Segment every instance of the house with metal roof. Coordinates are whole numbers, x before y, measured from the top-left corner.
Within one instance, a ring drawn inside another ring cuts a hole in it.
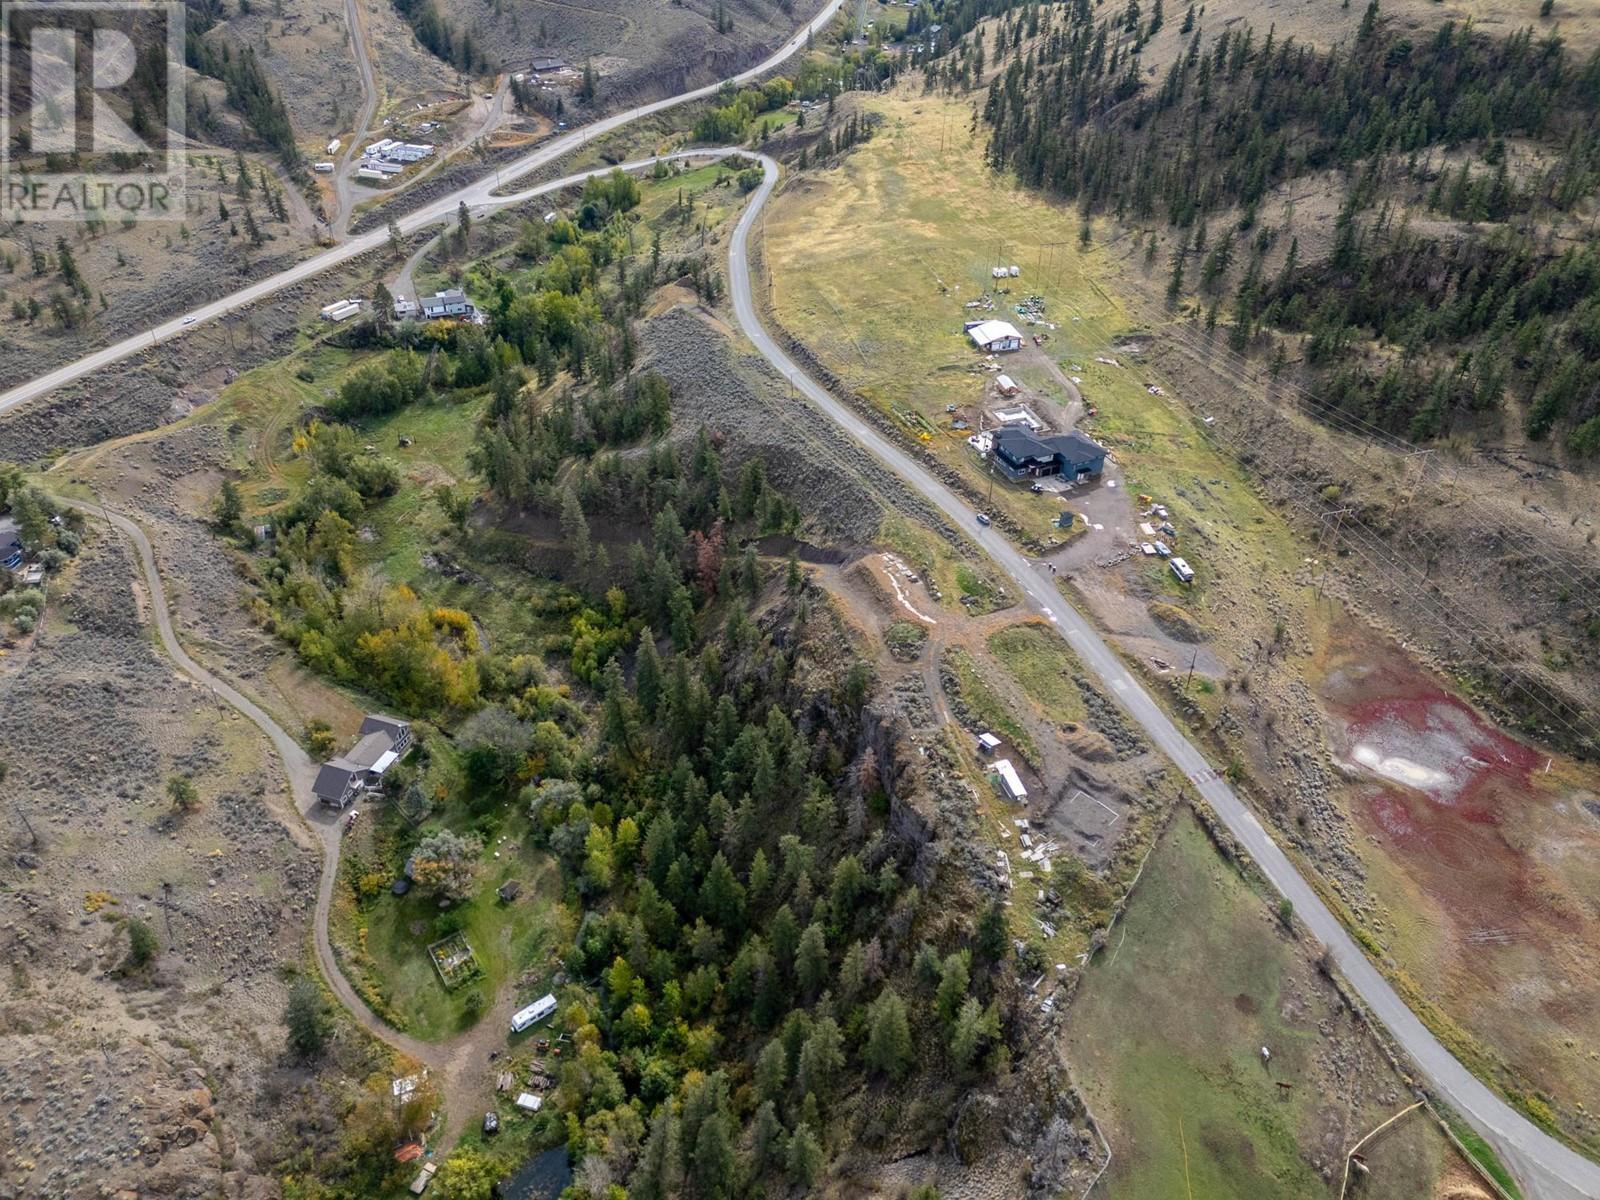
[[[967,334],[977,348],[989,353],[1005,352],[1019,350],[1022,344],[1022,335],[1010,323],[998,320],[986,320],[969,323],[964,327]]]
[[[384,733],[390,737],[392,750],[402,757],[412,744],[412,734],[408,721],[382,714],[366,714],[358,734],[363,737],[376,733]]]
[[[1056,435],[1043,435],[1021,426],[1003,426],[991,432],[991,460],[1006,477],[1016,480],[1060,475],[1076,481],[1098,477],[1102,474],[1107,451],[1078,430]]]

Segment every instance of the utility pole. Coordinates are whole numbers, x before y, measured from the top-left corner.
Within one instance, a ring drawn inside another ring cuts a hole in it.
[[[1324,536],[1327,531],[1326,521],[1330,518],[1336,519],[1333,534],[1336,545],[1342,523],[1343,517],[1354,510],[1348,508],[1342,508],[1332,513],[1323,515],[1319,524],[1318,550],[1322,553],[1323,569],[1319,581],[1317,594],[1319,599],[1323,596],[1328,572],[1328,555],[1324,548]]]
[[[1197,661],[1198,649],[1197,646],[1192,653],[1191,663],[1187,674],[1184,689],[1186,695],[1188,693]]]
[[[172,884],[168,881],[162,881],[163,900],[159,903],[163,911],[169,944],[170,945],[175,939],[171,923],[171,900]]]

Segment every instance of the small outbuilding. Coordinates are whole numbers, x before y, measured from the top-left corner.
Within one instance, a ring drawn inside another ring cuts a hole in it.
[[[1015,396],[1020,390],[1019,386],[1009,375],[1001,373],[996,379],[996,387],[1003,396]]]
[[[427,1162],[422,1168],[408,1188],[413,1195],[422,1195],[427,1189],[438,1169],[437,1162]]]
[[[1027,802],[1027,790],[1020,777],[1009,759],[998,759],[991,766],[998,778],[1000,791],[1006,798],[1014,803],[1023,804]]]
[[[991,732],[984,732],[977,735],[977,747],[979,752],[986,755],[991,754],[1001,746],[1001,740]]]

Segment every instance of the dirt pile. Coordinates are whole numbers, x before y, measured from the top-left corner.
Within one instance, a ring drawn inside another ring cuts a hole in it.
[[[1186,643],[1198,643],[1204,640],[1204,634],[1190,613],[1177,605],[1153,600],[1147,607],[1150,617],[1162,631],[1175,640]]]

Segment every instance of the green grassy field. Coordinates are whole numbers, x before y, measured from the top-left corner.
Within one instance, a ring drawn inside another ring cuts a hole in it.
[[[982,153],[969,129],[971,114],[963,103],[901,90],[866,105],[886,119],[877,134],[836,168],[799,175],[768,207],[763,250],[774,277],[773,303],[780,321],[850,385],[886,412],[912,414],[908,429],[942,460],[964,473],[976,488],[988,485],[964,441],[964,433],[949,429],[946,405],[968,406],[982,397],[988,377],[962,331],[962,321],[977,312],[962,307],[986,293],[990,267],[1001,261],[1023,265],[1023,277],[1010,283],[1013,295],[996,296],[997,310],[976,315],[1018,320],[1010,306],[1031,291],[1042,290],[1048,299],[1088,289],[1078,254],[1068,249],[1079,225],[1074,212],[1048,206],[977,165]],[[995,487],[993,505],[1040,538],[1049,537],[1056,508],[1019,489]]]
[[[1179,548],[1200,574],[1195,586],[1184,590],[1159,565],[1150,570],[1149,588],[1156,597],[1184,597],[1202,613],[1221,599],[1256,607],[1247,583],[1265,571],[1293,569],[1301,552],[1277,515],[1254,494],[1244,473],[1205,439],[1203,426],[1178,396],[1153,394],[1141,358],[1112,343],[1141,326],[1118,291],[1127,245],[1102,245],[1103,227],[1092,228],[1088,246],[1079,243],[1080,220],[1074,208],[1056,205],[984,167],[968,104],[904,87],[863,101],[868,111],[883,118],[879,131],[834,167],[794,174],[767,208],[763,254],[773,277],[772,302],[779,321],[850,386],[887,413],[909,413],[939,430],[923,444],[983,493],[990,485],[960,432],[948,428],[947,404],[969,408],[982,398],[989,380],[962,332],[962,321],[978,315],[1009,319],[1027,334],[1045,333],[1043,352],[1068,376],[1077,376],[1086,401],[1099,411],[1081,427],[1110,449],[1131,493],[1150,492],[1171,508],[1180,530]],[[996,486],[987,506],[1014,519],[1025,534],[1044,540],[1060,536],[1052,523],[1062,505],[1015,487]],[[1060,385],[1032,353],[1006,356],[1003,366],[1036,394],[1047,418],[1062,397]],[[1022,268],[993,312],[963,308],[992,286],[988,268],[1000,261]],[[1053,330],[1023,324],[1011,305],[1029,293],[1042,294]]]
[[[1059,636],[1046,626],[1036,622],[1023,622],[998,631],[990,636],[987,644],[992,654],[1012,675],[1029,698],[1040,706],[1043,716],[1054,722],[1084,721],[1086,713],[1083,696],[1072,678],[1081,673],[1081,666]]]
[[[473,1024],[492,1004],[502,987],[525,970],[545,963],[552,948],[563,945],[570,932],[560,901],[559,869],[549,856],[526,844],[527,818],[512,814],[486,842],[472,898],[441,912],[436,900],[416,889],[398,898],[387,889],[403,864],[404,852],[392,852],[403,830],[392,808],[375,809],[374,826],[363,832],[364,854],[350,856],[341,867],[342,878],[355,889],[358,874],[370,872],[382,876],[382,886],[367,900],[341,904],[335,918],[335,939],[353,958],[358,985],[380,994],[391,1018],[418,1037],[430,1040],[446,1038]],[[445,933],[444,921],[461,929],[482,969],[480,977],[448,990],[441,981],[426,950]],[[523,892],[510,904],[499,901],[495,889],[512,878],[522,881]]]
[[[1147,865],[1141,886],[1108,950],[1096,960],[1069,1013],[1067,1050],[1094,1112],[1105,1124],[1115,1152],[1104,1194],[1114,1197],[1192,1197],[1196,1200],[1299,1200],[1336,1194],[1344,1149],[1410,1101],[1370,1040],[1350,1019],[1308,959],[1308,950],[1280,931],[1268,902],[1223,863],[1194,819],[1185,814],[1176,821]],[[1415,1113],[1371,1145],[1372,1174],[1360,1194],[1409,1200],[1432,1195],[1434,1182],[1455,1156],[1437,1129]],[[1326,1059],[1361,1063],[1359,1095],[1328,1072]],[[1335,1170],[1331,1188],[1307,1160],[1312,1153]],[[1270,1065],[1261,1061],[1261,1046],[1271,1050]],[[1396,1102],[1381,1099],[1392,1088]]]

